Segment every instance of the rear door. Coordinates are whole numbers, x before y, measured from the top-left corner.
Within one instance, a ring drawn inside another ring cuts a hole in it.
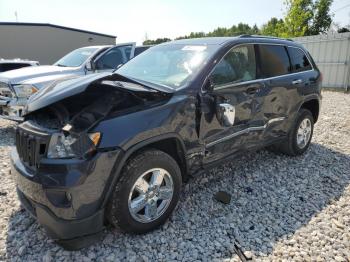
[[[109,49],[94,60],[95,67],[95,71],[98,72],[111,72],[113,71],[130,60],[134,55],[135,47],[135,43],[126,43],[124,44],[120,44]]]
[[[205,145],[206,150],[206,154],[203,160],[204,164],[220,159],[235,152],[242,148],[246,147],[250,142],[249,132],[252,131],[254,124],[252,120],[256,110],[261,106],[257,102],[256,98],[259,93],[264,87],[264,83],[257,78],[257,64],[254,45],[248,44],[234,47],[225,55],[212,71],[209,77],[212,91],[208,92],[202,94],[202,116],[200,126],[200,137]],[[220,119],[220,106],[224,105],[234,110],[235,115],[233,125],[224,125]]]
[[[319,75],[315,71],[305,51],[300,48],[296,47],[287,47],[288,51],[291,62],[291,70],[294,75],[293,84],[302,91],[301,93],[307,94],[309,89],[311,94],[315,92],[314,88],[318,89],[318,84],[317,80]]]
[[[258,53],[261,75],[265,80],[266,87],[265,88],[265,100],[259,113],[256,118],[261,120],[266,127],[265,132],[256,135],[260,136],[255,139],[263,139],[267,140],[277,138],[286,134],[287,129],[285,124],[291,110],[297,94],[294,81],[299,77],[292,74],[292,71],[290,61],[286,46],[278,44],[258,44]]]

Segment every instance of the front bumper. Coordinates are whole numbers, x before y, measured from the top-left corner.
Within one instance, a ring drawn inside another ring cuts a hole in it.
[[[102,209],[98,211],[93,215],[84,219],[74,220],[67,220],[61,219],[53,214],[47,207],[31,200],[17,187],[17,194],[22,206],[33,216],[36,218],[40,225],[42,225],[49,237],[55,240],[65,248],[71,250],[76,250],[91,244],[95,239],[99,237],[104,227],[104,210]]]
[[[11,153],[11,161],[12,167],[11,172],[15,179],[17,187],[18,197],[24,208],[30,212],[46,230],[48,235],[55,240],[59,240],[61,244],[74,242],[73,246],[66,245],[67,249],[74,249],[81,247],[75,243],[76,238],[87,238],[100,232],[104,227],[104,211],[102,204],[109,185],[113,168],[122,151],[118,150],[100,153],[97,153],[93,159],[87,160],[59,159],[43,161],[38,169],[34,172],[26,167],[19,158],[17,152],[14,148]]]
[[[21,99],[17,98],[12,98],[4,97],[0,96],[0,118],[6,119],[18,122],[22,122],[23,120],[22,114],[27,100],[26,98]]]

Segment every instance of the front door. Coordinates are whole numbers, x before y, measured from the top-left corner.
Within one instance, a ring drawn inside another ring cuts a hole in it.
[[[206,92],[201,95],[201,104],[202,111],[200,127],[200,139],[205,146],[206,152],[203,162],[205,164],[218,160],[239,150],[248,146],[252,142],[250,132],[253,132],[260,127],[253,122],[254,116],[261,106],[261,100],[257,98],[264,87],[264,82],[257,79],[257,67],[255,49],[254,45],[248,44],[234,47],[227,53],[215,67],[209,76],[210,86],[210,91]],[[222,120],[222,111],[226,108],[231,109],[231,113],[235,114],[233,123],[228,123]]]

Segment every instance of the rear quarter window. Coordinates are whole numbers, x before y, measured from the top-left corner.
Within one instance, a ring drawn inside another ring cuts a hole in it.
[[[310,70],[312,69],[312,67],[310,62],[304,51],[303,52],[300,48],[288,47],[288,51],[290,56],[291,62],[291,66],[292,72],[300,72]]]
[[[259,45],[259,49],[261,69],[261,73],[264,77],[268,78],[269,77],[273,77],[290,73],[290,63],[288,55],[285,47],[280,45],[271,45],[265,44],[267,45]]]

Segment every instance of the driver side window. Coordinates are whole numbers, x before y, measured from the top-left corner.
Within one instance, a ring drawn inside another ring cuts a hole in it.
[[[117,47],[112,49],[108,51],[101,57],[96,61],[96,69],[98,70],[102,70],[115,69],[120,65],[126,63],[129,59],[130,55],[131,47],[127,46],[120,46],[122,47]]]
[[[230,84],[233,84],[252,80],[256,79],[256,61],[255,56],[254,45],[246,45],[232,48],[215,67],[211,75],[211,79],[214,89]]]

